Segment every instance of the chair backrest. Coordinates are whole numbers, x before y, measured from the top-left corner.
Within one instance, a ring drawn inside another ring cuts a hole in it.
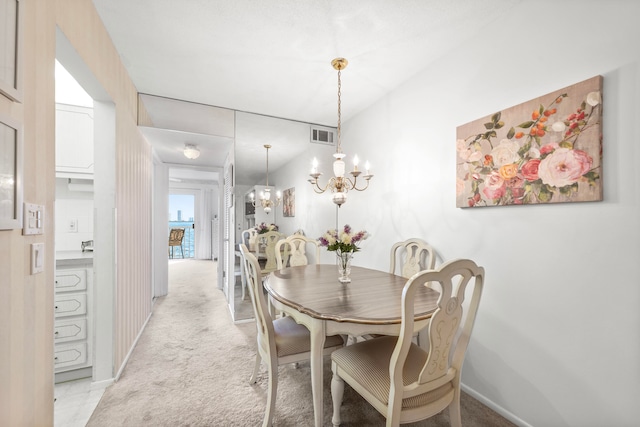
[[[423,240],[416,238],[412,238],[399,242],[395,243],[392,247],[390,255],[390,273],[401,275],[402,277],[409,278],[420,271],[434,269],[437,255],[435,249],[428,244]],[[401,266],[400,271],[396,271],[396,265]]]
[[[180,246],[182,243],[185,231],[185,229],[183,228],[173,228],[170,230],[169,239],[169,246]]]
[[[295,234],[277,242],[275,248],[275,253],[277,264],[277,269],[281,269],[288,266],[292,267],[308,264],[308,259],[306,255],[307,244],[314,246],[315,256],[315,263],[318,264],[320,257],[320,247],[318,241],[301,235]]]
[[[269,231],[269,232],[258,235],[258,239],[266,240],[265,254],[266,258],[266,262],[264,268],[262,269],[262,273],[268,273],[277,270],[277,262],[276,258],[275,247],[276,243],[284,237],[283,234],[277,231]]]
[[[399,414],[402,403],[402,399],[428,392],[445,384],[449,381],[459,386],[461,368],[476,316],[484,281],[484,268],[477,266],[472,260],[460,259],[445,263],[437,270],[423,271],[409,279],[404,287],[402,297],[402,319],[400,335],[391,358],[390,366],[391,386],[389,400],[389,412]],[[414,329],[414,297],[419,288],[430,283],[433,288],[439,287],[440,293],[436,310],[433,314],[428,325],[429,350],[427,358],[417,380],[409,384],[403,383],[403,369],[412,341]],[[469,301],[465,303],[465,297],[471,295]]]
[[[252,229],[243,230],[241,234],[242,243],[246,245],[250,251],[255,251],[256,237],[258,235],[257,230],[254,229],[256,228],[250,228]]]
[[[251,299],[257,326],[258,344],[265,350],[269,352],[270,357],[276,357],[277,353],[274,338],[275,334],[273,324],[273,320],[269,312],[267,302],[263,290],[261,269],[257,259],[248,249],[245,244],[240,244],[240,249],[242,260],[244,264],[244,272]]]

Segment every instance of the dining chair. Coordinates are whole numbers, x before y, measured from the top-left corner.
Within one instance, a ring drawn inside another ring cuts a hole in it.
[[[314,239],[306,237],[302,235],[295,234],[277,242],[275,246],[275,255],[278,270],[288,266],[291,267],[303,265],[307,265],[309,262],[306,254],[307,250],[307,245],[311,245],[314,249],[315,263],[318,264],[320,259],[320,247],[318,241]]]
[[[184,228],[172,228],[170,230],[168,243],[170,254],[170,258],[174,258],[174,248],[179,247],[181,252],[182,258],[184,258],[184,254],[183,241],[185,230]]]
[[[262,269],[262,274],[265,275],[277,269],[276,251],[275,249],[276,243],[280,240],[284,238],[283,234],[277,231],[269,231],[269,232],[258,235],[258,239],[262,239],[265,243],[264,253],[266,260],[263,268]]]
[[[306,327],[297,323],[289,316],[282,317],[274,320],[268,310],[265,294],[263,290],[260,268],[257,258],[251,253],[245,245],[241,243],[240,250],[245,266],[245,272],[255,316],[257,329],[257,350],[255,367],[250,380],[251,385],[256,383],[259,370],[263,360],[267,366],[268,379],[267,401],[263,427],[271,426],[275,408],[278,383],[278,366],[293,363],[309,360],[310,356],[310,333]],[[343,347],[344,342],[341,336],[326,336],[323,354],[328,355],[333,351]]]
[[[411,238],[396,243],[392,246],[390,254],[390,273],[400,275],[405,278],[409,278],[420,271],[434,268],[437,256],[435,249],[422,239],[416,238]]]
[[[460,376],[465,354],[479,305],[484,279],[484,269],[470,260],[462,259],[447,262],[437,270],[427,270],[410,277],[404,287],[401,301],[402,307],[401,328],[399,337],[385,336],[356,343],[335,351],[331,356],[333,375],[331,385],[333,404],[333,426],[339,426],[341,422],[340,412],[345,381],[386,418],[387,427],[427,419],[448,407],[451,426],[461,427],[460,398]],[[426,286],[430,281],[434,289],[439,288],[440,294],[436,309],[428,323],[429,351],[425,350],[412,342],[414,326],[414,297],[420,286]]]
[[[242,243],[244,243],[251,251],[255,251],[256,240],[256,236],[258,235],[257,231],[255,228],[251,228],[242,231],[241,236]]]

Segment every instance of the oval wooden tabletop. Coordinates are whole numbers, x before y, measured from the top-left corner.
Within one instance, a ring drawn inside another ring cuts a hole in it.
[[[319,319],[368,324],[386,324],[401,323],[401,304],[402,290],[408,279],[390,273],[361,267],[351,267],[351,283],[343,284],[338,281],[338,269],[336,265],[313,264],[273,271],[266,279],[264,285],[271,296],[278,301],[303,313]],[[417,320],[429,318],[436,308],[439,292],[423,286],[416,294],[415,311]]]

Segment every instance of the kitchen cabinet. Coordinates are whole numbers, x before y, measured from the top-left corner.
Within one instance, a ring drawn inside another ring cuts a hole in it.
[[[54,370],[57,382],[65,381],[91,376],[93,338],[92,329],[93,312],[92,314],[93,277],[92,258],[82,253],[76,260],[71,257],[57,260],[54,285]]]
[[[55,146],[56,158],[56,177],[71,178],[92,179],[94,170],[93,123],[93,108],[62,104],[56,104],[56,142]]]

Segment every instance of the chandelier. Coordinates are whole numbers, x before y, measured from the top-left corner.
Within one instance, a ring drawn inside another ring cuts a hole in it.
[[[316,193],[321,194],[330,189],[333,194],[332,198],[333,202],[339,206],[346,202],[347,196],[347,191],[352,190],[363,191],[367,189],[370,180],[373,176],[369,171],[369,163],[367,162],[365,166],[365,173],[362,177],[366,182],[363,187],[357,187],[357,179],[362,173],[358,168],[359,161],[356,155],[353,160],[354,168],[350,173],[352,178],[345,176],[345,164],[344,160],[345,155],[342,151],[341,146],[341,70],[347,67],[348,62],[345,58],[336,58],[331,63],[334,69],[338,70],[338,108],[337,139],[336,152],[332,155],[335,159],[333,163],[333,170],[334,176],[330,178],[329,182],[322,188],[318,183],[318,179],[321,174],[318,170],[318,162],[316,158],[313,159],[312,168],[309,181]]]
[[[281,195],[280,191],[277,191],[275,201],[271,200],[271,189],[269,188],[268,173],[269,169],[268,154],[271,145],[266,144],[263,146],[267,149],[266,162],[266,184],[267,188],[260,193],[260,204],[266,213],[269,214],[273,207],[277,207],[281,201]],[[256,207],[256,202],[254,193],[251,193],[249,197],[250,197],[252,205]]]

